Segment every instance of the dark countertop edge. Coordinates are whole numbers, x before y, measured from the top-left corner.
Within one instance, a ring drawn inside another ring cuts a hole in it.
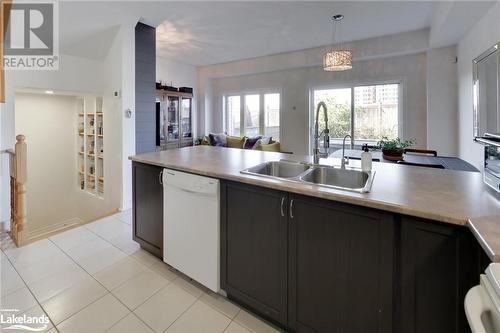
[[[240,175],[236,176],[230,175],[218,174],[210,172],[195,171],[191,169],[165,163],[158,163],[143,160],[131,155],[128,159],[135,162],[153,165],[165,168],[170,168],[178,171],[201,175],[214,178],[232,181],[239,182],[251,185],[280,190],[306,196],[316,197],[321,199],[341,202],[399,214],[409,216],[450,224],[461,226],[467,226],[468,222],[471,217],[459,216],[448,216],[426,212],[422,212],[409,208],[404,208],[398,205],[382,201],[378,201],[371,199],[358,198],[338,193],[329,192],[328,195],[322,195],[322,192],[316,192],[306,189],[301,192],[293,188],[287,188],[282,182],[286,183],[286,179],[280,182],[273,180],[249,175]]]

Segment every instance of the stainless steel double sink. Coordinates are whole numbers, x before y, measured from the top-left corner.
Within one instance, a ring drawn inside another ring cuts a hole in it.
[[[353,191],[362,193],[366,193],[370,192],[375,172],[366,172],[351,168],[343,169],[322,165],[315,165],[290,161],[281,160],[279,161],[273,161],[265,162],[241,171],[241,173],[246,174],[263,177],[290,181],[312,185],[316,185],[325,187]]]

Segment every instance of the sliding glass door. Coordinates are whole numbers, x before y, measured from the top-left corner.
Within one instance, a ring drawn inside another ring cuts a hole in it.
[[[328,122],[330,133],[330,140],[334,142],[341,141],[346,134],[351,134],[351,118],[352,92],[350,88],[343,88],[341,89],[314,90],[314,97],[313,124],[312,129],[314,130],[317,108],[318,103],[323,102],[326,104],[328,112]],[[325,129],[325,121],[322,109],[319,114],[319,133]]]
[[[400,136],[400,86],[397,82],[392,84],[366,85],[327,89],[316,89],[312,91],[311,142],[311,147],[314,140],[313,135],[317,104],[322,101],[328,106],[328,120],[330,132],[330,144],[333,149],[341,147],[343,137],[349,133],[352,137],[352,141],[347,141],[357,148],[364,144],[374,145],[383,137],[394,138]],[[322,111],[319,116],[319,126],[321,132],[325,127]]]
[[[354,140],[371,142],[380,140],[382,137],[395,138],[398,136],[398,127],[399,123],[398,119],[399,101],[399,84],[387,84],[385,85],[378,85],[354,87]]]

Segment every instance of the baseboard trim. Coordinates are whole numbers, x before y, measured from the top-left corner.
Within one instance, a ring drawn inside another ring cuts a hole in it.
[[[32,242],[41,239],[46,238],[54,234],[59,233],[68,229],[71,229],[77,226],[81,225],[85,223],[82,219],[78,218],[72,218],[59,223],[41,228],[36,229],[28,231],[28,242]]]

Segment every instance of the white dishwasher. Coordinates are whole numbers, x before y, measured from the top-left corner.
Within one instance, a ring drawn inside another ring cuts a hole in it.
[[[220,257],[219,253],[220,243],[220,205],[219,180],[172,170],[165,169],[163,173],[164,195],[164,232],[163,261],[215,292],[220,290]]]
[[[500,264],[496,263],[492,263],[480,277],[480,284],[469,290],[464,301],[466,315],[472,332],[475,333],[500,333]]]

